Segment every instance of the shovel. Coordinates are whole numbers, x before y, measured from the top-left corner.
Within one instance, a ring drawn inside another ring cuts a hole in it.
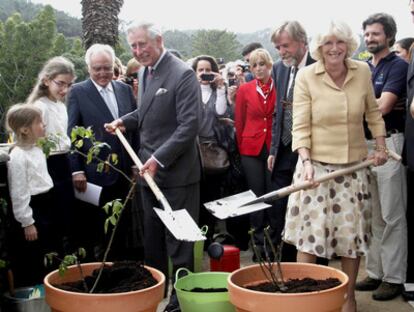
[[[202,232],[190,215],[187,210],[183,209],[173,211],[169,203],[149,173],[145,172],[143,176],[145,180],[164,210],[157,208],[153,208],[161,220],[174,237],[178,240],[187,241],[198,241],[207,239],[202,233]],[[118,128],[114,131],[137,167],[140,169],[144,166],[120,130]]]
[[[312,183],[308,181],[303,182],[297,183],[263,195],[258,197],[250,190],[245,192],[206,203],[204,205],[214,216],[220,219],[225,219],[251,213],[271,207],[267,202],[272,202],[289,195],[292,193],[312,187]],[[351,173],[358,170],[365,168],[374,164],[374,160],[370,159],[356,165],[346,168],[338,170],[314,179],[314,182],[321,183],[334,178]],[[390,157],[397,161],[401,160],[401,156],[390,150],[388,152]]]

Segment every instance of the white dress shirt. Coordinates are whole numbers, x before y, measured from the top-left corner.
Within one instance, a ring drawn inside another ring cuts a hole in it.
[[[63,152],[68,152],[70,148],[71,144],[70,139],[67,134],[68,122],[68,117],[67,113],[66,106],[63,102],[59,101],[55,102],[46,97],[41,97],[32,104],[39,108],[42,112],[42,119],[46,126],[46,134],[54,134],[58,135],[58,143],[56,148],[52,150],[52,154]]]
[[[53,187],[53,183],[47,169],[46,159],[44,154],[40,148],[36,146],[23,147],[15,146],[10,153],[10,160],[8,163],[8,178],[9,188],[12,204],[12,208],[15,219],[24,227],[32,225],[35,221],[33,218],[33,212],[30,204],[31,196],[47,192],[49,190]]]

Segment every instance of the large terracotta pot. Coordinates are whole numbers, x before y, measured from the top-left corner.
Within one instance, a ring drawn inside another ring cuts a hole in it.
[[[241,312],[280,312],[340,312],[341,308],[345,301],[348,281],[347,275],[340,271],[331,267],[302,263],[282,263],[282,269],[285,280],[289,279],[310,277],[315,279],[338,278],[342,283],[337,287],[317,292],[291,294],[271,293],[260,292],[246,289],[242,286],[256,284],[267,281],[258,264],[242,268],[235,271],[229,276],[228,281],[229,298],[232,304],[236,306],[236,311]]]
[[[133,312],[156,312],[158,304],[160,303],[164,295],[165,276],[159,271],[150,267],[146,267],[158,282],[157,284],[149,288],[141,290],[122,293],[106,294],[94,294],[78,293],[66,291],[57,288],[51,285],[80,279],[79,270],[74,266],[70,266],[62,278],[57,270],[50,273],[44,279],[46,301],[50,306],[53,312]],[[100,266],[102,263],[90,263],[81,265],[84,275],[91,275],[92,271]]]

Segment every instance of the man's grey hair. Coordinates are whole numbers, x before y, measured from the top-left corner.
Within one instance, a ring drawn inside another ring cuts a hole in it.
[[[274,31],[271,36],[271,42],[275,43],[276,41],[282,33],[282,32],[286,32],[289,36],[291,38],[295,41],[299,42],[303,42],[306,46],[308,45],[308,41],[305,29],[303,27],[299,22],[295,21],[286,21]]]
[[[115,54],[114,50],[110,45],[102,44],[92,44],[94,45],[90,46],[86,52],[85,57],[85,62],[88,66],[89,68],[91,60],[91,59],[93,55],[104,53],[111,57],[112,63],[116,62],[115,61]]]
[[[160,29],[155,24],[147,22],[138,22],[130,25],[127,29],[127,34],[129,34],[141,29],[147,31],[151,39],[155,39],[157,37],[162,37],[162,33]]]

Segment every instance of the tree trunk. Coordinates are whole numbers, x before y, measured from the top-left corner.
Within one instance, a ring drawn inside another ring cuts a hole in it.
[[[118,42],[118,29],[119,21],[118,16],[121,8],[124,2],[123,0],[81,0],[82,8],[82,24],[83,42],[86,50],[92,45],[96,43],[107,44],[115,48],[115,46]]]

